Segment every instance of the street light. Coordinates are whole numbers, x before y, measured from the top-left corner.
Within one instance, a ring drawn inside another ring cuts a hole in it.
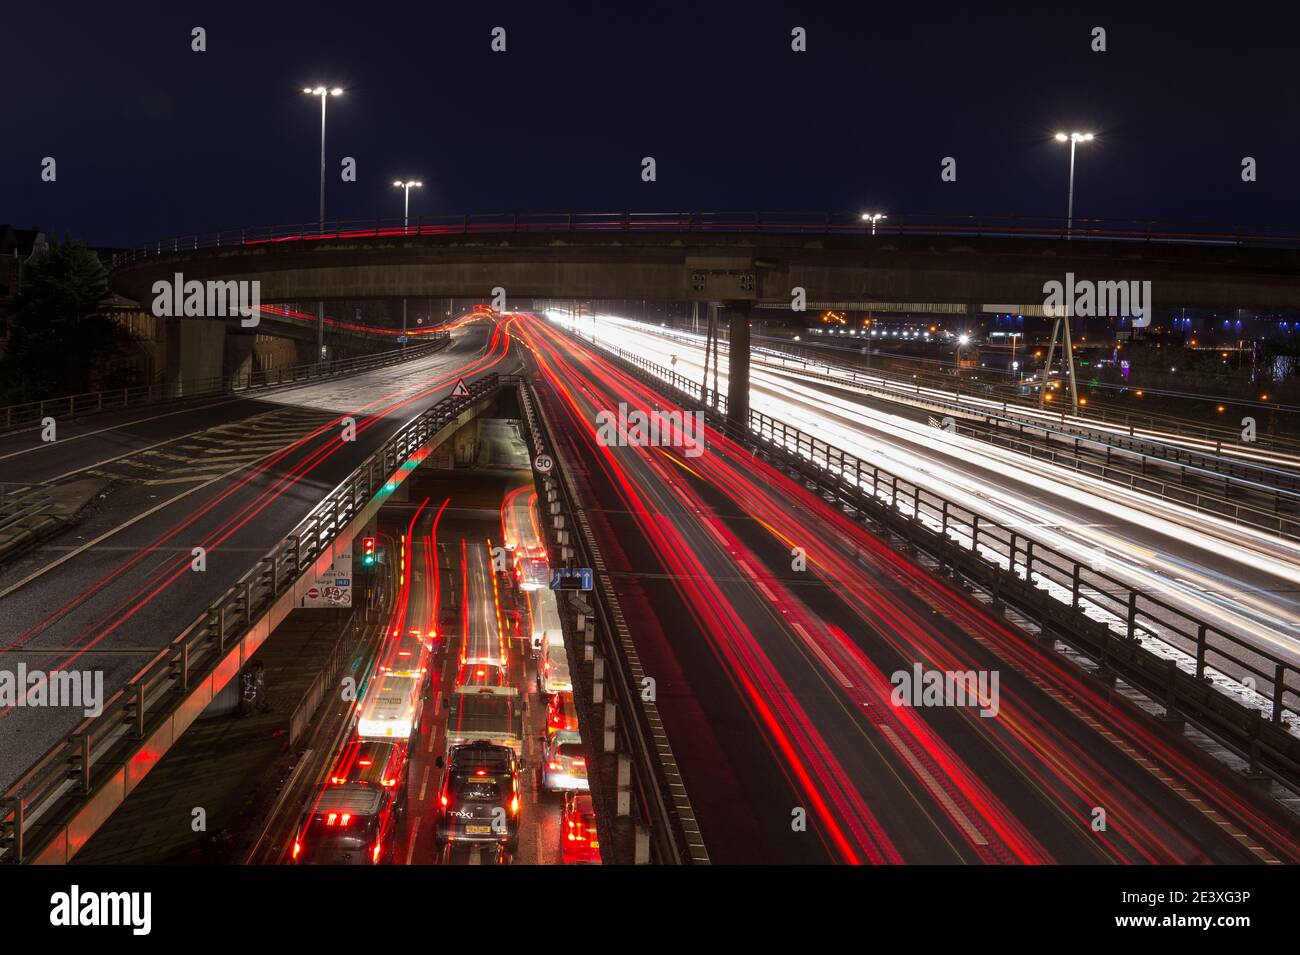
[[[302,90],[303,94],[319,96],[321,105],[321,129],[319,215],[318,232],[324,232],[325,202],[326,156],[325,151],[326,104],[328,97],[341,95],[344,91],[338,87],[328,88],[322,85],[309,88],[305,86]],[[318,301],[318,361],[323,361],[325,355],[323,301]]]
[[[411,188],[422,188],[422,182],[418,181],[404,181],[398,180],[393,182],[393,186],[399,188],[403,188],[405,197],[404,206],[404,231],[409,227],[409,195]]]
[[[1094,134],[1090,132],[1086,133],[1074,132],[1067,134],[1063,132],[1056,132],[1055,139],[1059,142],[1070,142],[1070,162],[1069,185],[1067,215],[1067,239],[1069,238],[1072,228],[1073,189],[1075,161],[1075,150],[1079,142],[1091,142],[1094,138]]]
[[[873,213],[863,213],[861,217],[863,221],[867,221],[871,222],[871,234],[876,235],[876,224],[878,220],[887,218],[887,214]]]
[[[404,188],[404,233],[409,229],[409,196],[411,188],[422,188],[422,182],[412,180],[406,181],[398,180],[393,182],[393,187]],[[407,328],[407,299],[403,297],[402,347],[405,348]]]

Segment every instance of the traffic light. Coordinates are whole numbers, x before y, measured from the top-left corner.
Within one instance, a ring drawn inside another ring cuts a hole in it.
[[[373,567],[376,562],[375,546],[376,542],[374,537],[364,537],[362,543],[362,565],[365,567]]]

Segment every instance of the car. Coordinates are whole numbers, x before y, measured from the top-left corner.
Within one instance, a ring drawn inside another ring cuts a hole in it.
[[[513,853],[518,846],[520,797],[518,762],[511,747],[489,743],[476,742],[451,747],[445,757],[439,757],[436,762],[443,770],[439,793],[435,834],[438,843],[461,842],[498,843]]]
[[[291,863],[301,865],[369,865],[392,861],[395,831],[399,815],[398,803],[383,786],[356,782],[322,787],[306,808],[291,849]]]
[[[329,782],[333,785],[345,785],[351,783],[369,784],[392,790],[394,798],[400,799],[405,790],[408,745],[403,741],[368,739],[356,736],[344,747],[331,772]]]
[[[584,791],[589,788],[586,754],[580,735],[572,731],[561,731],[549,734],[543,738],[543,754],[538,770],[539,790],[552,792]]]
[[[601,864],[600,845],[593,802],[590,793],[576,793],[566,798],[561,824],[561,860],[563,864]]]
[[[547,719],[546,728],[548,734],[565,731],[578,732],[578,719],[572,691],[562,691],[550,695],[547,706]]]

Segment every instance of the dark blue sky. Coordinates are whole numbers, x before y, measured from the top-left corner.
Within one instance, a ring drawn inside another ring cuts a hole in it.
[[[0,36],[8,87],[0,118],[0,220],[105,244],[134,244],[181,232],[316,218],[319,107],[299,89],[322,79],[348,89],[329,106],[327,215],[354,218],[401,214],[395,176],[419,176],[426,188],[412,197],[412,213],[464,211],[830,209],[905,213],[1062,215],[1069,150],[1050,139],[1056,127],[1093,129],[1100,137],[1079,154],[1076,215],[1300,224],[1300,150],[1293,20],[1262,7],[1216,8],[1212,18],[1187,5],[1085,4],[1051,5],[704,2],[533,3],[82,3],[57,4],[11,3]],[[1246,154],[1259,160],[1259,182],[1241,183],[1239,162]],[[359,182],[338,182],[339,159],[357,157]],[[790,28],[808,29],[809,52],[790,52]],[[192,26],[208,29],[208,53],[190,52]],[[38,180],[43,156],[58,159],[58,182]],[[493,26],[507,28],[508,53],[489,51]],[[1088,50],[1093,26],[1106,27],[1108,53]],[[658,182],[640,182],[640,159],[657,158]],[[940,182],[940,159],[957,158],[958,182]]]

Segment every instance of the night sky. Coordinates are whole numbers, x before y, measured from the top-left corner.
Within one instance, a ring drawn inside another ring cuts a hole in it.
[[[412,212],[679,210],[878,210],[890,213],[1064,215],[1069,149],[1050,138],[1056,128],[1093,130],[1099,140],[1080,149],[1075,215],[1285,224],[1300,222],[1295,25],[1263,6],[1048,5],[704,2],[464,3],[41,3],[13,0],[4,12],[0,48],[8,80],[0,120],[0,221],[106,245],[130,245],[180,233],[316,219],[320,106],[300,88],[322,82],[347,88],[329,103],[327,217],[364,218],[401,214],[397,177],[422,178],[426,188],[412,194]],[[344,185],[337,174],[341,156],[356,157],[360,181]],[[1259,182],[1241,182],[1241,157],[1258,159]],[[206,27],[208,52],[190,52],[190,28]],[[789,50],[794,25],[808,30],[808,53]],[[943,156],[957,158],[957,183],[939,181]],[[1090,51],[1092,27],[1106,27],[1108,52]],[[44,156],[58,160],[56,184],[39,181]],[[492,27],[507,29],[507,53],[490,51]],[[658,182],[642,183],[640,160],[657,159]]]

